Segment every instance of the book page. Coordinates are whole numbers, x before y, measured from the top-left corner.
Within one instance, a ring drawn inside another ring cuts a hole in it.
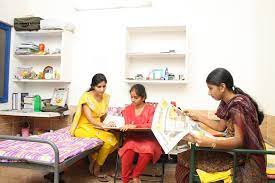
[[[103,124],[107,124],[106,125],[111,122],[114,122],[116,126],[113,128],[120,128],[124,126],[125,124],[124,117],[120,116],[116,116],[107,114],[107,115],[104,120],[103,123]]]

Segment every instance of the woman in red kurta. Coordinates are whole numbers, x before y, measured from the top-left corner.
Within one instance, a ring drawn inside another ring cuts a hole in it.
[[[131,132],[127,133],[124,143],[122,147],[119,151],[119,154],[121,158],[122,166],[122,177],[123,183],[128,183],[131,176],[134,183],[140,183],[140,176],[151,159],[155,164],[161,156],[162,152],[161,147],[151,131],[149,132]],[[125,126],[120,130],[125,131],[132,128],[150,128],[153,116],[155,110],[154,106],[149,104],[145,103],[146,96],[146,92],[144,86],[140,84],[135,84],[130,90],[132,104],[128,106],[124,109],[123,114],[125,121]],[[135,154],[138,154],[138,160],[136,165],[132,171],[132,166]]]

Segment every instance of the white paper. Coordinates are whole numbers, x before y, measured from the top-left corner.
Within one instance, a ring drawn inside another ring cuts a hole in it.
[[[120,128],[124,126],[125,124],[124,117],[121,116],[107,115],[104,120],[103,123],[103,124],[107,124],[106,125],[111,122],[114,122],[116,126],[114,127],[116,128]]]
[[[182,112],[178,109],[163,99],[161,102],[159,102],[154,114],[152,125],[152,130],[159,143],[162,147],[165,153],[168,154],[177,144],[183,137],[190,133],[190,134],[194,136],[199,135],[203,135],[214,138],[211,134],[203,130],[199,127],[198,123],[195,122],[190,118],[182,114]]]

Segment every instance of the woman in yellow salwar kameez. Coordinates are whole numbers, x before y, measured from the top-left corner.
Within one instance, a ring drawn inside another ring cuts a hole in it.
[[[70,130],[71,135],[76,137],[89,138],[97,138],[101,139],[104,143],[102,147],[100,148],[98,152],[94,153],[89,157],[90,163],[89,169],[91,174],[101,178],[100,173],[100,169],[102,165],[103,165],[109,154],[113,152],[117,148],[118,142],[117,138],[113,133],[103,130],[94,127],[103,127],[103,121],[106,115],[108,109],[109,101],[109,95],[105,93],[107,81],[106,77],[102,74],[99,73],[93,76],[90,89],[81,96]],[[112,126],[112,124],[108,124],[106,125]]]

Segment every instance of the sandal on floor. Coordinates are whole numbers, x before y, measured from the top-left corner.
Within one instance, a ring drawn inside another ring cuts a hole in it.
[[[109,176],[102,174],[101,174],[97,176],[97,180],[100,182],[108,182],[112,180]]]

